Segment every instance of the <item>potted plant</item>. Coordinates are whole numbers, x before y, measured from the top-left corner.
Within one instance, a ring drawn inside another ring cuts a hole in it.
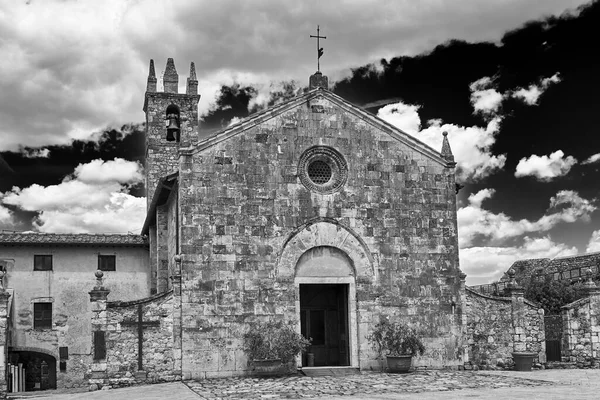
[[[263,375],[277,374],[283,372],[283,367],[287,365],[290,369],[294,368],[291,364],[297,355],[306,350],[310,344],[310,340],[298,333],[289,325],[285,324],[281,321],[270,321],[266,322],[259,322],[252,325],[249,330],[244,336],[244,349],[252,366],[255,373]]]
[[[371,343],[373,348],[382,359],[385,354],[387,361],[388,371],[396,373],[409,371],[412,361],[412,357],[418,354],[421,355],[425,352],[425,347],[414,329],[403,323],[399,322],[390,322],[389,317],[381,316],[379,321],[374,327],[373,331],[369,334],[367,338]]]

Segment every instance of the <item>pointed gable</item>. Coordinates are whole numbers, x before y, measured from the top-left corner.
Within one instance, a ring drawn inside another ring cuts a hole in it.
[[[319,87],[298,96],[253,114],[230,126],[200,141],[194,149],[196,151],[202,151],[272,119],[290,112],[299,107],[306,105],[314,112],[318,112],[319,108],[324,106],[335,107],[342,113],[346,113],[386,134],[413,150],[444,166],[451,167],[455,165],[451,152],[443,155],[428,145],[391,124],[355,105],[326,89]],[[445,136],[443,143],[446,152],[450,151],[448,142]]]

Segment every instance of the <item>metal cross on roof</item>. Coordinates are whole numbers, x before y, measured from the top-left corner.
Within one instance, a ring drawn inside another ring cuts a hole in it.
[[[320,36],[320,28],[318,24],[317,29],[317,35],[310,35],[311,38],[316,38],[317,40],[317,51],[318,55],[317,60],[318,66],[318,70],[320,73],[320,62],[319,60],[320,58],[323,54],[323,48],[320,47],[320,39],[326,39],[326,37],[324,36]]]

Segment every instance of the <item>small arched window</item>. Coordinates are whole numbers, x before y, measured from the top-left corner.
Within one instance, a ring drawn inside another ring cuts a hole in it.
[[[167,141],[173,141],[180,142],[180,113],[179,108],[175,105],[172,104],[167,107],[166,112],[165,120],[167,133],[166,138]]]

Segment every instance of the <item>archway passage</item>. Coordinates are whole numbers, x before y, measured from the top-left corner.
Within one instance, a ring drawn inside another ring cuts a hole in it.
[[[9,392],[34,391],[52,389],[56,389],[56,360],[53,356],[39,352],[29,351],[14,351],[9,353],[9,367],[7,371],[8,376]]]
[[[306,337],[313,339],[308,353],[312,353],[314,357],[314,366],[350,366],[349,354],[348,295],[348,284],[300,284],[300,301],[301,333]],[[308,355],[304,355],[302,362],[304,366],[310,366]]]

